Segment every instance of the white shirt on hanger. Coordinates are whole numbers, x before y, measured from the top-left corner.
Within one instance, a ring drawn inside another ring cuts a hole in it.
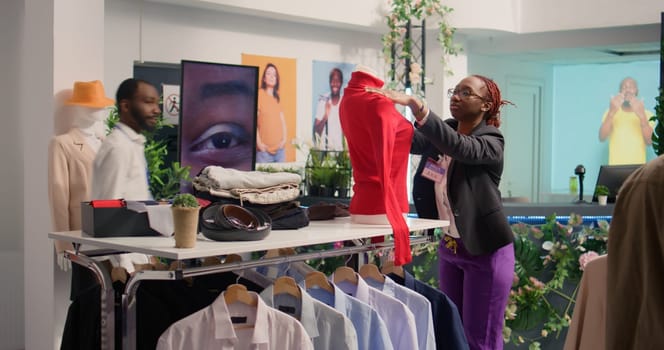
[[[311,288],[307,289],[307,293],[315,299],[320,301],[334,308],[348,317],[352,322],[355,328],[358,338],[358,346],[359,350],[392,350],[393,348],[388,330],[386,325],[376,310],[367,304],[353,297],[348,295],[330,282],[335,291],[331,293],[321,288]]]
[[[303,325],[312,341],[316,350],[358,350],[358,345],[357,334],[352,322],[343,314],[319,301],[312,298],[303,288],[299,287],[301,294],[301,300],[296,297],[286,294],[273,295],[274,287],[270,286],[260,293],[261,298],[265,301],[268,306],[273,307],[294,317],[299,316],[299,320]]]
[[[258,301],[255,308],[239,302],[228,305],[224,301],[224,291],[211,305],[180,320],[173,324],[160,336],[157,346],[157,350],[186,349],[221,349],[225,350],[276,349],[313,349],[313,345],[303,326],[294,318],[285,313],[269,307],[255,292],[248,292]],[[253,328],[235,329],[233,319],[243,318],[243,324],[249,325],[253,324]]]
[[[358,284],[356,285],[348,281],[343,281],[336,284],[341,290],[367,304],[375,309],[386,324],[388,329],[394,350],[412,350],[418,348],[415,318],[413,314],[404,303],[374,288],[372,288],[356,273],[358,280]],[[329,277],[330,281],[334,281],[334,273]]]
[[[365,279],[366,283],[370,286],[377,289],[390,296],[394,297],[405,304],[413,314],[415,319],[417,333],[418,345],[419,350],[432,350],[436,349],[435,335],[433,324],[433,318],[431,308],[431,303],[423,296],[416,292],[398,284],[385,275],[385,282],[381,283],[369,278]]]

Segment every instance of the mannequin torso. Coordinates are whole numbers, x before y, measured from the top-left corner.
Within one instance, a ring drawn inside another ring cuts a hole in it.
[[[93,109],[82,107],[75,108],[72,112],[74,115],[72,129],[79,129],[86,142],[95,154],[98,150],[104,137],[104,126],[103,121],[107,112],[105,109]]]
[[[344,92],[344,96],[340,104],[340,122],[348,144],[349,155],[353,166],[354,194],[350,204],[351,222],[367,224],[390,224],[393,228],[395,240],[395,264],[401,265],[411,260],[408,228],[404,219],[409,210],[406,182],[407,169],[410,146],[414,130],[412,125],[394,108],[394,103],[384,96],[367,92],[365,88],[381,88],[384,83],[370,68],[358,65],[353,73]]]
[[[80,203],[89,200],[89,189],[91,180],[92,164],[96,153],[101,143],[103,132],[103,125],[101,121],[106,113],[105,109],[76,106],[71,106],[72,126],[67,133],[56,136],[51,140],[49,148],[49,201],[51,212],[53,230],[58,231],[77,230],[81,228]],[[69,246],[60,242],[56,242],[56,250],[60,253]]]

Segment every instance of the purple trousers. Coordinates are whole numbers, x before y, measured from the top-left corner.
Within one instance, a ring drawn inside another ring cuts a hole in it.
[[[456,243],[456,250],[446,247],[446,240],[441,240],[439,248],[439,288],[456,304],[463,322],[464,331],[471,349],[496,350],[503,349],[502,333],[504,322],[504,314],[513,279],[515,261],[513,244],[509,244],[489,254],[477,256],[471,255],[464,247],[461,239],[453,239]]]

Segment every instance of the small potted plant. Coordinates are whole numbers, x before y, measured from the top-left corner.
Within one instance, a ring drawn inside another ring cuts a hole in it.
[[[197,200],[192,194],[186,193],[175,194],[173,199],[172,208],[175,242],[176,248],[193,248],[195,245],[198,232],[198,223],[200,206]]]
[[[607,202],[608,196],[610,192],[608,187],[603,185],[597,185],[595,189],[595,193],[598,199],[598,203],[603,206],[607,204]]]

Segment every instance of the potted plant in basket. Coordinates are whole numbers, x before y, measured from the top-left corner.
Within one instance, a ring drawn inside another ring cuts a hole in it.
[[[351,173],[350,161],[347,150],[341,151],[334,151],[311,149],[308,156],[305,169],[305,179],[308,196],[333,197],[347,197],[350,185]]]
[[[608,196],[610,192],[608,187],[603,185],[597,185],[595,189],[595,193],[598,199],[599,206],[600,205],[606,205],[607,203]]]
[[[193,248],[195,245],[198,232],[198,223],[200,206],[197,200],[192,194],[186,193],[182,193],[174,196],[172,206],[173,223],[174,227],[175,244],[176,248]]]

